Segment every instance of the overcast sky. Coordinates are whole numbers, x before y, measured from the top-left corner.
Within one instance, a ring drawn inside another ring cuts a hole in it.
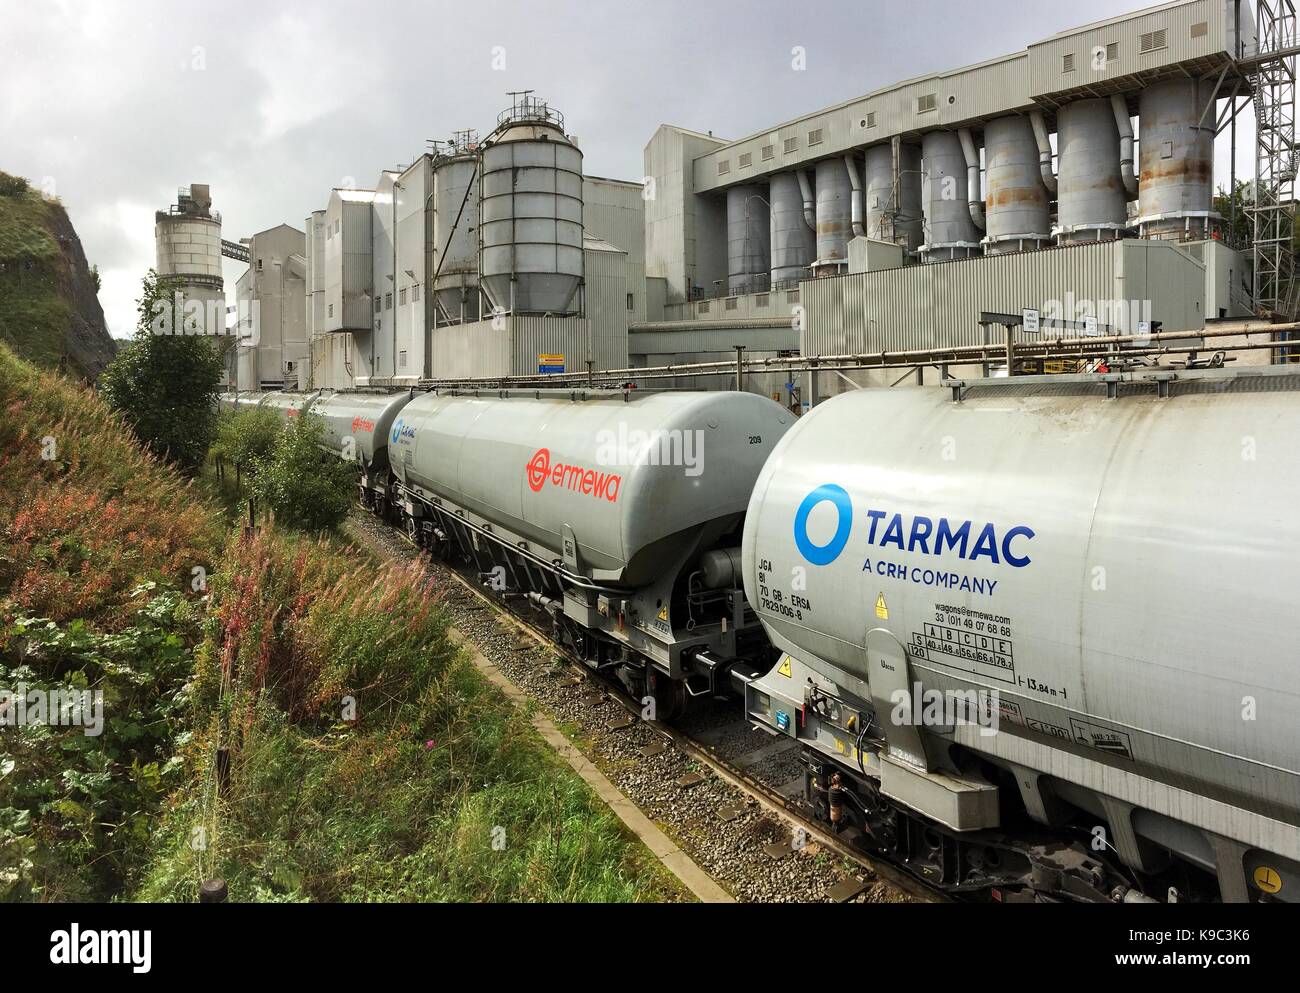
[[[409,162],[425,149],[425,141],[467,126],[489,132],[509,90],[531,88],[565,114],[569,130],[580,138],[587,173],[631,180],[643,176],[643,147],[662,122],[735,138],[908,77],[1004,55],[1058,31],[1144,6],[1119,0],[915,0],[911,2],[792,0],[657,0],[653,3],[462,0],[458,2],[188,2],[184,0],[0,0],[0,169],[25,176],[60,197],[103,279],[101,301],[113,335],[131,334],[141,277],[154,262],[153,212],[174,202],[178,186],[208,182],[230,241],[285,221],[296,227],[340,185],[372,186],[381,169]],[[244,266],[226,261],[228,295]],[[1237,169],[1250,169],[1251,147],[1241,141]],[[806,70],[792,70],[793,47],[806,50]],[[1226,182],[1226,148],[1219,148],[1219,181]]]

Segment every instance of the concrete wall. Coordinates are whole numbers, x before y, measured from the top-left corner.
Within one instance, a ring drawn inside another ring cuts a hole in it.
[[[666,303],[680,302],[691,298],[694,290],[711,290],[716,281],[727,279],[725,203],[720,200],[695,196],[692,165],[696,157],[725,145],[723,140],[666,125],[660,127],[646,147],[644,155],[646,176],[654,182],[646,201],[646,271],[648,276],[666,279]]]

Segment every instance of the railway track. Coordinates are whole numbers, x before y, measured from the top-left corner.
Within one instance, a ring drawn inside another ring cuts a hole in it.
[[[491,617],[560,663],[548,668],[535,659],[524,664],[553,685],[562,681],[577,692],[580,710],[609,705],[616,713],[603,724],[611,733],[588,743],[608,765],[661,763],[675,751],[682,759],[683,775],[670,782],[683,798],[705,778],[692,765],[708,771],[716,782],[744,800],[720,803],[709,816],[684,817],[681,826],[685,834],[724,830],[735,823],[745,849],[762,848],[754,870],[780,863],[791,868],[778,871],[778,878],[789,880],[796,899],[872,902],[947,902],[948,898],[909,872],[872,857],[828,831],[803,808],[797,744],[756,731],[736,711],[735,701],[708,701],[674,726],[641,717],[641,705],[616,684],[596,676],[590,667],[557,644],[529,607],[523,611],[483,590],[473,576],[444,562],[426,557],[424,561],[464,600],[459,604],[449,596],[449,607],[462,621],[488,610]],[[350,521],[355,535],[385,557],[413,559],[421,555],[405,536],[361,510]],[[498,655],[493,661],[515,678],[525,674],[518,668],[522,645],[516,640],[513,667]],[[838,858],[841,867],[836,880],[809,883],[790,878],[806,874],[824,877]],[[741,898],[764,899],[762,886],[739,885],[728,879]],[[615,735],[637,728],[647,743],[635,748],[626,736],[615,746]],[[678,806],[661,790],[651,789],[652,806]],[[464,631],[491,657],[475,631]],[[490,642],[491,627],[476,632]],[[783,899],[776,891],[767,898]]]

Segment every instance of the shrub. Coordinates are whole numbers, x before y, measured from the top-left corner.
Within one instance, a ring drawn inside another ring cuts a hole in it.
[[[253,474],[252,491],[258,501],[274,512],[277,521],[308,531],[320,531],[337,526],[347,515],[355,499],[356,477],[354,468],[320,447],[324,434],[324,422],[317,416],[305,414],[291,419],[277,438],[270,457],[256,461],[252,467]]]
[[[121,350],[98,379],[100,391],[109,405],[120,411],[143,444],[187,473],[194,473],[201,465],[212,444],[216,423],[215,403],[223,371],[222,340],[200,334],[184,334],[175,323],[170,334],[155,333],[153,324],[161,306],[164,311],[172,302],[173,284],[151,272],[144,278],[142,298],[138,302],[138,324],[134,339]]]
[[[246,468],[251,472],[255,471],[257,461],[270,459],[283,428],[282,421],[276,411],[262,408],[250,408],[223,414],[219,419],[211,454],[218,456],[229,462]]]

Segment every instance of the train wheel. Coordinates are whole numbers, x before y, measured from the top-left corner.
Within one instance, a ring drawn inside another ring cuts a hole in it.
[[[685,712],[687,704],[687,696],[684,683],[651,672],[649,679],[649,695],[654,701],[654,719],[665,722],[671,722],[681,717]]]

